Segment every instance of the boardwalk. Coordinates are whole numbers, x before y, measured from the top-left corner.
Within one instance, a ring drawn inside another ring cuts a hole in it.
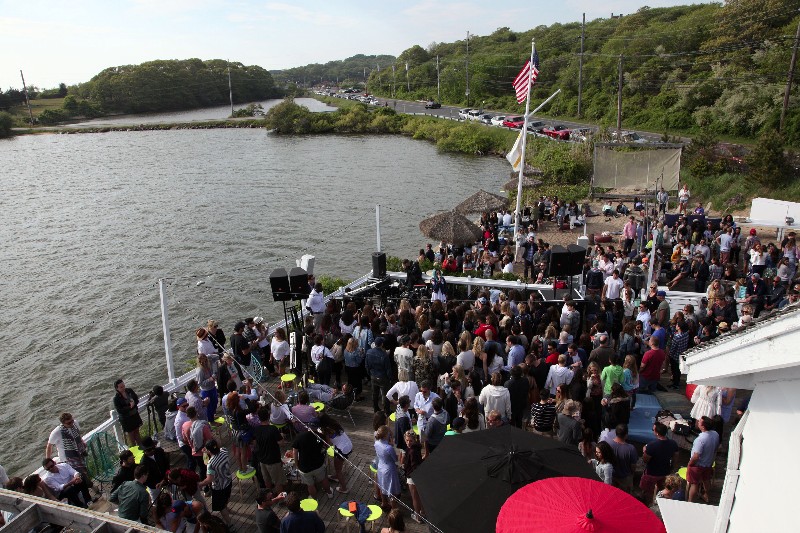
[[[317,496],[319,505],[317,512],[325,523],[327,532],[358,531],[358,525],[352,521],[348,522],[338,513],[339,505],[343,502],[355,501],[366,504],[379,504],[373,498],[373,487],[368,478],[353,471],[349,465],[345,464],[345,474],[350,492],[346,494],[341,494],[334,490],[334,497],[330,500],[321,490]],[[355,429],[349,418],[337,418],[353,442],[354,449],[349,458],[363,473],[370,474],[369,466],[375,457],[373,445],[374,441],[372,426],[373,413],[369,397],[370,391],[367,387],[365,394],[366,400],[355,404],[351,411],[356,425]],[[255,531],[254,515],[256,506],[254,502],[258,489],[256,479],[239,482],[235,477],[231,500],[228,506],[233,521],[234,531],[241,532]],[[169,453],[174,465],[185,466],[185,460],[173,442],[164,441],[162,444]],[[404,510],[407,531],[412,533],[428,531],[427,525],[420,525],[410,519],[410,511]],[[385,513],[373,523],[375,532],[388,525],[388,521]],[[226,428],[214,428],[214,433],[218,435],[226,445],[230,442]],[[298,490],[303,498],[308,498],[306,486],[294,484],[287,490]],[[287,513],[286,506],[276,505],[273,510],[282,518]],[[265,384],[269,391],[274,391],[278,383],[274,378]],[[407,490],[402,493],[402,501],[411,508],[410,496]],[[328,474],[333,474],[332,460],[328,459]],[[292,446],[287,442],[282,448],[287,450]],[[368,521],[367,530],[373,527]],[[332,487],[338,486],[332,483]]]

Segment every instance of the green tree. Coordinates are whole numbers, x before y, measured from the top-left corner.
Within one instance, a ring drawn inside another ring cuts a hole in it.
[[[8,137],[12,135],[13,117],[7,112],[0,112],[0,138]]]
[[[767,130],[759,136],[757,144],[749,155],[745,157],[745,162],[749,166],[751,175],[755,180],[767,185],[781,185],[787,183],[791,177],[791,169],[784,152],[784,141],[781,135],[774,130]]]

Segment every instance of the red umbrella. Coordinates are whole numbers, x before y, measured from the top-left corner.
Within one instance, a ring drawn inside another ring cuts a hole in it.
[[[496,524],[496,532],[501,533],[526,533],[532,531],[546,531],[550,533],[657,533],[666,532],[664,524],[651,510],[632,496],[610,485],[590,479],[573,477],[553,477],[534,482],[523,487],[510,496],[500,510]]]

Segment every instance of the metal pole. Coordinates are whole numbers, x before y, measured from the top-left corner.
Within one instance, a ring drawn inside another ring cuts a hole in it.
[[[376,228],[377,248],[377,252],[381,252],[381,242],[380,219],[380,205],[376,203]]]
[[[513,234],[515,239],[518,231],[519,223],[521,216],[522,187],[525,165],[525,159],[527,132],[528,115],[530,110],[530,93],[532,81],[534,65],[535,45],[535,41],[532,39],[532,44],[529,68],[526,101],[526,106],[523,125],[520,134],[522,136],[521,151],[522,155],[518,178],[518,182],[516,204],[514,230]]]
[[[799,20],[793,47],[788,76],[787,83],[785,90],[779,125],[779,133],[782,133],[784,129],[785,117],[788,107],[791,88],[795,69],[798,45],[798,41],[800,41],[800,20]]]
[[[469,107],[470,86],[469,77],[469,31],[467,31],[466,48],[466,69],[465,67],[466,75],[466,93],[465,91],[466,99],[466,106]]]
[[[396,76],[396,72],[395,65],[392,65],[392,73],[393,77],[392,86],[392,97],[394,100],[395,96],[395,92]]]
[[[231,76],[230,67],[228,64],[228,75],[229,89],[229,93],[231,112],[231,116],[232,118],[234,114],[233,101],[233,96],[232,89]]]
[[[409,70],[408,61],[407,63],[406,61],[405,66],[407,81],[407,92],[411,93],[410,92],[410,87]]]
[[[619,57],[618,68],[618,87],[617,110],[617,141],[622,143],[621,134],[622,106],[622,97],[623,75],[623,56],[621,53]]]
[[[28,108],[31,126],[35,125],[34,124],[34,120],[29,99],[27,87],[25,83],[23,72],[24,71],[20,70],[20,74],[22,79],[23,87],[23,95],[24,93],[27,108]]]
[[[440,78],[439,61],[439,57],[437,54],[436,58],[437,80],[437,101],[441,101],[440,90]]]
[[[173,357],[169,322],[168,303],[168,299],[166,291],[166,280],[162,277],[159,281],[160,300],[162,319],[162,327],[163,331],[168,377],[170,383],[174,385],[177,381]]]
[[[582,107],[582,78],[583,58],[584,50],[585,28],[585,13],[583,13],[582,21],[581,34],[580,54],[579,59],[579,70],[578,91],[578,95],[577,114],[579,118],[581,117]]]

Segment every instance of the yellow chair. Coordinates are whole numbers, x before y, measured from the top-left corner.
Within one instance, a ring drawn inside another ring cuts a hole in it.
[[[383,512],[382,508],[377,505],[371,504],[367,506],[370,511],[370,515],[366,518],[366,522],[372,522],[371,531],[375,531],[374,530],[375,521],[382,516]]]
[[[235,474],[237,479],[237,483],[239,487],[240,494],[240,498],[243,499],[243,493],[241,483],[244,480],[252,479],[257,486],[256,477],[256,471],[254,468],[251,472],[247,473],[237,470]]]
[[[344,518],[346,523],[346,528],[344,530],[349,531],[350,520],[354,515],[353,513],[346,509],[344,509],[340,507],[338,510],[339,514]]]
[[[295,374],[287,373],[280,377],[282,387],[286,390],[291,389],[289,388],[294,388],[295,384],[296,376]]]
[[[132,452],[135,459],[136,464],[141,464],[141,461],[144,454],[144,451],[138,446],[133,446],[128,449]]]
[[[388,418],[389,418],[390,421],[395,422],[396,420],[396,413],[394,412],[390,414]]]
[[[310,405],[314,408],[317,413],[322,413],[325,407],[325,404],[321,402],[312,402]]]
[[[307,498],[300,501],[300,506],[303,511],[315,511],[318,507],[318,503],[316,499],[311,498]]]

